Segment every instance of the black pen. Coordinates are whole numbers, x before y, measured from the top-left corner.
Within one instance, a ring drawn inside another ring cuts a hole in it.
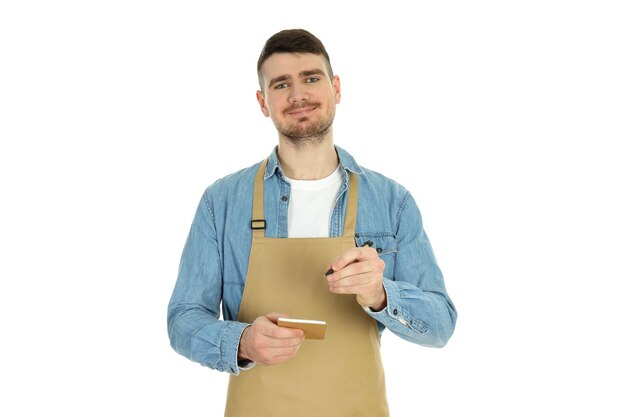
[[[373,242],[369,240],[365,242],[364,243],[361,247],[366,247],[364,246],[371,247],[373,246]],[[335,272],[331,267],[324,275],[327,276]],[[355,242],[356,244],[356,239]],[[357,246],[358,248],[358,245]]]

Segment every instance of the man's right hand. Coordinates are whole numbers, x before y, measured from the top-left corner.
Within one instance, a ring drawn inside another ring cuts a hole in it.
[[[277,326],[277,320],[281,317],[288,317],[288,315],[280,313],[271,313],[264,316],[258,317],[253,324],[245,329],[242,335],[239,346],[238,359],[245,359],[266,365],[274,365],[285,361],[295,356],[304,340],[304,332],[299,329],[286,328]]]

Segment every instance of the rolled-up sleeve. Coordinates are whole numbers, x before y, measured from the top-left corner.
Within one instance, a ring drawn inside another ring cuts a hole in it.
[[[248,324],[235,321],[219,320],[223,280],[220,254],[214,218],[208,191],[205,191],[198,206],[193,222],[182,253],[177,281],[168,306],[167,323],[170,343],[175,351],[193,361],[216,370],[238,374],[237,355],[239,342],[244,329]]]
[[[393,276],[383,278],[383,285],[387,295],[387,306],[378,313],[366,308],[367,313],[385,327],[400,337],[411,342],[430,347],[444,347],[454,332],[457,316],[456,309],[447,293],[441,271],[437,263],[430,243],[423,227],[421,214],[412,196],[407,191],[399,208],[396,236],[398,248]]]

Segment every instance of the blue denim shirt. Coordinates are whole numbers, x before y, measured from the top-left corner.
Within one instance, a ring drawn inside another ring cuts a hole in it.
[[[238,374],[237,351],[242,332],[248,324],[236,321],[244,287],[252,238],[251,221],[254,177],[259,167],[259,163],[218,180],[206,189],[199,203],[181,258],[178,278],[168,308],[168,331],[171,344],[176,351],[193,361],[217,370]],[[410,193],[400,185],[378,173],[360,167],[346,151],[336,146],[340,162],[343,181],[331,218],[329,237],[342,236],[348,184],[348,171],[358,174],[359,190],[355,243],[360,246],[371,240],[385,264],[383,285],[387,295],[387,306],[380,312],[365,311],[376,320],[381,333],[386,328],[405,340],[425,346],[443,347],[451,336],[455,327],[457,312],[446,291],[442,275],[423,227],[420,212]],[[267,237],[287,238],[290,189],[278,160],[275,148],[269,159],[264,178],[264,202]]]

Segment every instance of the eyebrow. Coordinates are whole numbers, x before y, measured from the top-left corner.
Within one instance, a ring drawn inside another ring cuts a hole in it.
[[[320,69],[316,68],[314,69],[301,71],[298,75],[301,77],[304,77],[312,75],[319,75],[317,74],[325,75],[325,72]],[[270,80],[269,85],[270,86],[282,81],[290,80],[293,78],[289,75],[281,75]]]

